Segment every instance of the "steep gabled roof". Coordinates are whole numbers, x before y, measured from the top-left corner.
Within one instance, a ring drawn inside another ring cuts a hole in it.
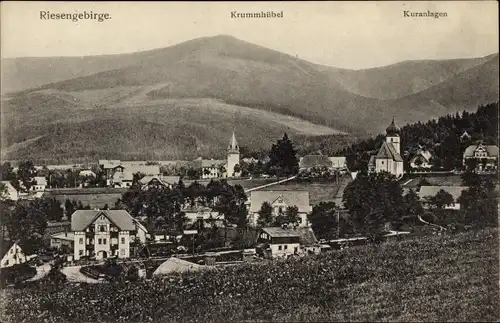
[[[1,240],[0,243],[0,259],[2,259],[7,253],[10,249],[15,243],[15,241],[7,240]]]
[[[474,152],[480,147],[483,147],[486,151],[489,157],[498,157],[499,155],[499,147],[495,145],[487,145],[475,144],[477,145],[472,145],[466,148],[463,155],[465,159],[465,157],[470,157],[474,156]]]
[[[402,162],[403,160],[399,153],[398,154],[393,145],[387,142],[384,142],[380,149],[375,157],[377,159],[390,159],[397,162]]]
[[[83,231],[96,220],[99,216],[104,215],[122,231],[135,231],[135,225],[132,217],[127,211],[123,210],[77,210],[72,214],[71,219],[71,231]]]

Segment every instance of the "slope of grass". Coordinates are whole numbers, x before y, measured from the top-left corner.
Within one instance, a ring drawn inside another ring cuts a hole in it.
[[[498,241],[497,230],[488,230],[445,236],[412,237],[402,241],[390,241],[378,246],[364,246],[303,258],[256,265],[246,265],[222,268],[155,279],[151,281],[125,284],[67,285],[48,293],[47,287],[41,286],[19,290],[7,290],[3,296],[3,322],[29,321],[64,322],[110,322],[120,321],[135,322],[152,320],[156,322],[299,321],[317,322],[322,321],[493,321],[499,320]]]

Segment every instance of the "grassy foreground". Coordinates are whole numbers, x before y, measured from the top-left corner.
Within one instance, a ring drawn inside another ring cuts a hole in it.
[[[306,258],[283,261],[267,264],[236,266],[129,284],[65,285],[54,290],[42,284],[20,290],[7,290],[2,297],[2,322],[116,322],[153,322],[263,321],[496,321],[500,318],[499,303],[498,239],[497,230],[487,230],[444,236],[413,237],[406,240],[386,242],[377,247],[363,246]]]

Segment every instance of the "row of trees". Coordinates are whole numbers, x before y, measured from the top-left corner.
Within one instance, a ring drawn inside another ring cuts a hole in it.
[[[185,215],[183,211],[186,207],[209,207],[220,214],[224,214],[226,220],[230,223],[234,223],[240,227],[245,227],[247,215],[245,204],[247,198],[241,185],[230,186],[225,180],[217,181],[212,180],[206,186],[199,183],[195,182],[186,187],[182,181],[170,187],[160,185],[151,187],[143,191],[139,185],[133,185],[116,203],[114,209],[124,209],[135,216],[142,216],[146,217],[148,222],[154,226],[174,231],[182,229],[185,223]]]

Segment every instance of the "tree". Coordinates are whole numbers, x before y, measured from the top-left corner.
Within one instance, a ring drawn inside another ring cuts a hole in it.
[[[401,223],[405,207],[402,195],[402,190],[394,176],[386,172],[371,173],[369,174],[364,170],[357,174],[356,179],[347,186],[343,195],[343,202],[345,206],[349,211],[353,219],[353,223],[357,231],[371,237],[375,237],[383,231],[384,224],[388,222],[395,224]]]
[[[444,207],[453,204],[454,200],[452,195],[446,191],[442,189],[438,191],[438,192],[435,196],[430,198],[430,203],[439,209],[444,209]]]
[[[0,200],[3,201],[7,200],[9,197],[7,185],[3,184],[5,183],[0,183]]]
[[[261,208],[258,213],[259,215],[257,222],[257,225],[261,227],[267,227],[271,225],[273,221],[272,211],[272,207],[269,202],[265,201],[261,206]]]
[[[9,234],[9,238],[15,241],[17,240],[20,242],[20,246],[26,254],[36,253],[42,246],[42,238],[47,227],[47,216],[31,206],[26,206],[18,202],[10,215],[9,220],[6,225]]]
[[[424,210],[418,194],[413,190],[410,190],[404,197],[404,202],[406,213],[407,215],[412,217],[413,218],[424,215],[423,214]]]
[[[338,212],[336,204],[333,202],[322,202],[312,208],[312,212],[308,214],[308,218],[311,224],[312,229],[317,236],[319,238],[331,240],[331,239],[338,238],[336,233],[338,225],[337,218],[337,212]]]
[[[269,157],[270,158],[269,165],[269,170],[272,175],[277,175],[278,177],[285,176],[296,175],[299,169],[298,163],[298,159],[296,155],[296,151],[294,147],[287,134],[285,133],[282,139],[277,141],[277,143],[272,145]]]
[[[473,172],[475,172],[477,168],[478,164],[478,163],[477,159],[473,158],[467,158],[465,161],[466,166],[466,170]]]
[[[240,164],[236,164],[234,167],[234,171],[233,176],[236,174],[241,172],[241,169]]]
[[[476,185],[471,185],[468,190],[463,191],[457,202],[459,202],[466,222],[471,223],[479,227],[490,226],[496,227],[498,223],[498,197],[495,191],[495,185],[489,177],[484,176],[472,181]]]
[[[300,219],[299,215],[298,208],[297,206],[288,206],[285,212],[285,218],[288,224],[296,225],[299,223]]]
[[[1,171],[0,172],[0,179],[3,181],[15,181],[16,179],[16,175],[10,162],[6,162],[0,166]]]
[[[36,184],[34,178],[36,175],[36,169],[31,161],[25,161],[20,163],[18,168],[17,175],[17,181],[13,184],[15,188],[24,192],[29,191],[32,186]]]
[[[69,219],[76,210],[76,206],[75,205],[71,200],[67,199],[66,198],[64,206],[66,215],[68,218]]]

